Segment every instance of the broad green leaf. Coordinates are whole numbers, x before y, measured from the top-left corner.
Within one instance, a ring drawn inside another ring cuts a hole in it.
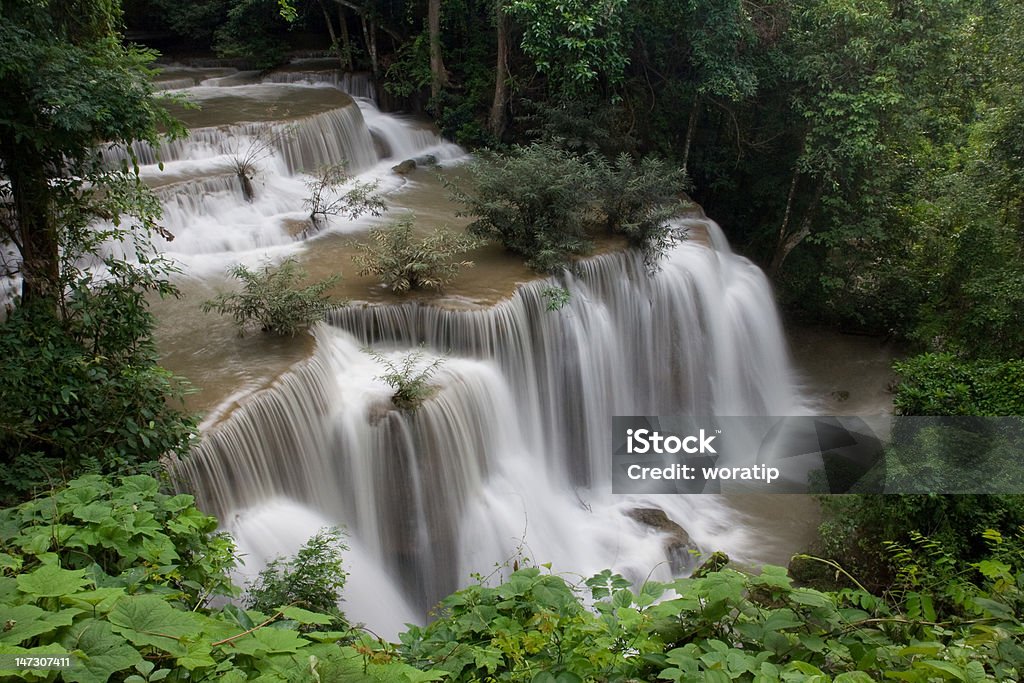
[[[294,653],[310,643],[294,631],[268,628],[262,628],[219,646],[224,651],[235,651],[254,656],[258,655],[278,653]]]
[[[939,660],[923,660],[914,662],[914,668],[920,668],[929,669],[947,674],[960,681],[969,681],[966,671],[960,667],[952,663]]]
[[[66,570],[54,565],[44,565],[30,573],[19,575],[17,579],[17,584],[20,591],[34,597],[53,597],[71,594],[78,592],[89,583],[83,570]]]
[[[29,648],[0,644],[0,655],[14,655],[24,657],[58,656],[71,654],[63,646],[52,644]],[[38,669],[8,669],[0,668],[0,680],[23,680],[27,681],[52,679],[53,671]]]
[[[161,598],[151,595],[122,597],[107,617],[115,630],[137,646],[151,645],[180,657],[187,654],[187,649],[181,642],[183,637],[199,633],[202,629],[205,619],[201,615],[174,609]]]
[[[944,649],[943,644],[936,642],[919,643],[903,648],[899,652],[899,656],[912,656],[917,655],[934,656]]]
[[[285,618],[299,622],[301,624],[315,624],[326,625],[332,623],[333,619],[332,617],[293,606],[281,608],[281,611]]]
[[[106,683],[114,673],[131,668],[142,661],[142,655],[122,637],[114,633],[109,623],[96,619],[89,618],[74,624],[60,642],[69,650],[80,651],[81,666],[65,670],[62,674],[64,680],[70,683]]]
[[[861,671],[853,671],[840,674],[834,678],[833,683],[874,683],[874,679],[866,673]]]
[[[94,611],[99,614],[105,614],[111,610],[119,599],[125,596],[125,590],[120,587],[107,587],[68,595],[61,598],[61,602],[89,611]]]
[[[81,610],[75,609],[67,609],[56,612],[49,612],[33,605],[26,604],[12,607],[4,607],[0,615],[4,621],[0,630],[0,643],[11,645],[17,645],[31,638],[54,631],[63,626],[68,626],[72,624],[75,616],[81,614]]]

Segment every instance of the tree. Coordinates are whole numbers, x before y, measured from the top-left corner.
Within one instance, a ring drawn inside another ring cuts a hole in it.
[[[672,227],[670,220],[680,214],[685,205],[682,196],[689,183],[684,170],[671,168],[667,163],[653,157],[647,157],[637,162],[624,152],[612,162],[599,157],[595,159],[597,182],[597,202],[608,232],[623,234],[633,246],[642,251],[649,266],[653,266],[661,255],[682,237],[680,230]]]
[[[322,614],[329,615],[333,618],[331,626],[342,629],[348,625],[339,607],[348,572],[344,570],[342,553],[349,549],[343,542],[344,534],[339,528],[323,528],[312,537],[291,557],[277,557],[269,562],[246,591],[245,601],[248,608],[271,614],[283,607],[293,605]],[[318,627],[310,626],[308,631]]]
[[[21,298],[0,327],[0,354],[4,359],[0,393],[5,397],[0,408],[0,490],[15,498],[84,472],[127,473],[160,469],[159,459],[170,452],[185,453],[195,432],[195,422],[173,404],[181,397],[182,385],[158,364],[152,333],[155,321],[147,306],[147,294],[172,295],[177,292],[167,279],[168,264],[154,254],[148,239],[154,231],[171,238],[157,223],[161,206],[132,170],[103,168],[97,146],[109,143],[156,142],[160,125],[173,132],[181,130],[153,96],[146,67],[154,53],[120,44],[120,4],[115,2],[30,2],[19,0],[3,4],[4,20],[0,24],[0,216],[1,237],[15,251],[4,276],[21,278]]]
[[[322,227],[328,217],[341,215],[353,220],[367,213],[374,216],[379,216],[387,209],[382,197],[377,191],[379,181],[368,182],[356,181],[347,172],[343,163],[320,168],[306,184],[309,195],[304,201],[304,205],[310,212],[310,221],[318,228]]]
[[[102,143],[156,142],[160,129],[181,130],[154,96],[147,67],[155,53],[120,43],[121,8],[118,2],[84,1],[70,4],[53,0],[4,2],[4,19],[0,26],[0,89],[5,93],[0,103],[0,176],[6,179],[4,194],[10,210],[3,224],[4,237],[19,250],[23,305],[36,302],[54,311],[64,291],[60,252],[65,234],[64,216],[72,205],[78,214],[102,215],[103,210],[121,209],[109,217],[116,222],[131,215],[132,206],[101,205],[102,193],[86,189],[123,184],[131,180],[101,167],[96,149]]]
[[[454,261],[453,259],[479,245],[479,241],[467,235],[455,233],[445,228],[438,229],[423,237],[416,238],[414,234],[414,221],[412,215],[407,215],[386,228],[371,230],[370,241],[358,243],[355,247],[361,252],[352,258],[360,268],[359,275],[375,274],[395,292],[400,293],[418,289],[442,289],[455,277],[462,268],[472,267],[472,261]]]
[[[526,147],[516,147],[505,154],[485,153],[469,165],[473,186],[465,189],[451,184],[452,196],[465,205],[465,213],[477,218],[469,227],[470,234],[497,240],[509,250],[524,257],[532,268],[544,272],[554,272],[567,265],[571,256],[585,254],[591,248],[587,233],[589,204],[594,188],[594,172],[581,158],[550,145],[534,144]]]
[[[300,288],[299,283],[306,278],[306,272],[294,258],[288,258],[276,268],[265,262],[261,270],[253,270],[240,263],[228,272],[243,283],[243,291],[231,294],[222,294],[203,303],[201,307],[204,312],[214,311],[233,316],[241,334],[247,329],[254,326],[267,333],[292,336],[323,318],[326,312],[339,305],[324,293],[340,279],[337,275]]]
[[[505,11],[523,26],[522,50],[532,61],[537,72],[547,77],[551,94],[557,99],[570,99],[584,95],[596,87],[608,88],[621,82],[628,59],[623,22],[626,4],[623,0],[510,0]]]

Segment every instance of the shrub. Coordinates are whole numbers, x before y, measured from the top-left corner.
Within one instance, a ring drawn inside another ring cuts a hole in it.
[[[571,293],[566,288],[554,286],[550,286],[541,290],[540,294],[546,301],[546,311],[555,311],[559,310],[568,304],[571,300]]]
[[[951,354],[939,353],[927,353],[894,364],[894,368],[901,377],[894,396],[894,405],[902,415],[1024,415],[1024,361],[962,360]]]
[[[234,546],[229,537],[216,532],[218,521],[197,511],[191,496],[161,494],[158,480],[144,476],[127,477],[116,483],[95,475],[74,480],[64,489],[0,512],[0,649],[7,660],[0,664],[0,679],[88,683],[158,681],[438,680],[391,659],[376,641],[352,633],[321,630],[337,623],[337,608],[326,614],[268,599],[267,612],[234,606],[212,607],[210,597],[238,595],[227,573],[235,565]],[[62,671],[7,668],[15,656],[26,657],[76,655],[75,665]],[[318,537],[327,547],[310,545],[312,553],[285,562],[296,569],[312,558],[316,572],[337,566],[331,533]],[[311,590],[313,584],[290,588],[298,593]],[[329,591],[333,581],[327,576],[319,585]],[[291,578],[302,579],[298,570]]]
[[[380,277],[383,282],[395,292],[404,292],[423,288],[440,289],[447,285],[458,273],[461,268],[473,266],[472,261],[453,261],[455,257],[479,245],[479,241],[469,236],[456,233],[444,228],[438,229],[421,238],[415,238],[413,216],[405,216],[384,229],[375,229],[370,232],[371,241],[359,243],[355,247],[361,252],[353,257],[361,275],[373,274]]]
[[[597,182],[597,203],[607,232],[623,234],[633,246],[642,251],[648,264],[652,266],[662,253],[683,237],[681,230],[670,225],[670,219],[678,215],[685,206],[681,197],[688,184],[686,172],[682,169],[673,168],[661,160],[649,157],[637,162],[624,152],[611,162],[599,157],[594,158]]]
[[[424,354],[421,350],[407,354],[397,363],[376,352],[370,352],[371,356],[388,370],[378,378],[396,390],[391,399],[396,407],[403,410],[414,410],[435,392],[435,387],[430,384],[430,379],[444,362],[444,358],[438,358],[426,365],[422,363]]]
[[[543,272],[554,272],[568,265],[572,256],[584,254],[590,250],[591,243],[586,233],[589,204],[595,186],[593,171],[582,159],[570,153],[546,144],[536,143],[526,147],[517,147],[504,154],[486,153],[469,165],[472,191],[449,185],[453,198],[465,205],[464,214],[477,218],[469,227],[470,234],[499,241],[505,248],[524,257],[530,267]]]
[[[255,197],[255,191],[252,182],[259,173],[261,163],[272,156],[277,147],[291,138],[296,130],[294,125],[281,127],[267,124],[261,127],[246,139],[235,138],[231,142],[228,149],[229,157],[229,164],[240,182],[245,200],[250,203]]]
[[[182,410],[181,401],[187,384],[157,364],[158,354],[151,334],[156,321],[147,306],[145,289],[160,289],[166,284],[152,283],[152,287],[135,286],[137,278],[145,276],[130,266],[110,261],[107,265],[112,278],[100,284],[86,273],[71,288],[63,304],[66,314],[61,318],[39,306],[20,306],[0,326],[0,355],[5,359],[0,388],[0,503],[11,503],[87,472],[127,474],[160,471],[159,459],[166,454],[186,452],[196,431],[195,419]]]
[[[316,227],[321,227],[328,217],[341,215],[353,220],[368,213],[374,216],[380,216],[386,209],[382,196],[377,193],[379,182],[370,182],[354,181],[347,172],[343,163],[320,168],[306,184],[309,195],[304,201],[304,206],[309,210],[310,219]],[[348,184],[348,189],[341,191]]]
[[[266,612],[272,611],[283,605],[294,605],[334,617],[334,627],[345,625],[345,619],[338,605],[348,574],[343,570],[342,553],[349,549],[343,542],[342,532],[336,528],[322,529],[305,543],[293,557],[276,557],[258,575],[256,580],[248,587],[245,601],[248,608]]]
[[[299,283],[306,278],[306,272],[294,258],[289,258],[276,268],[272,268],[268,262],[257,272],[241,264],[237,265],[228,272],[244,283],[243,291],[235,294],[221,294],[201,305],[204,312],[215,311],[233,316],[242,335],[248,327],[258,325],[262,331],[280,335],[294,335],[299,331],[322,319],[326,312],[340,304],[331,300],[324,292],[338,281],[339,277],[335,275],[310,285],[300,288]]]

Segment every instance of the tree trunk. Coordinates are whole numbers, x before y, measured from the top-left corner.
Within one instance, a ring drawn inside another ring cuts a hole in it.
[[[431,96],[436,108],[443,87],[448,86],[448,78],[442,57],[440,25],[441,13],[441,0],[428,0],[428,24],[431,79]]]
[[[495,91],[488,123],[490,131],[496,138],[500,139],[505,129],[505,110],[507,99],[508,42],[509,23],[500,0],[496,4],[497,38],[497,54],[495,76]]]
[[[351,41],[346,18],[343,10],[340,6],[337,8],[341,41],[341,49],[344,56],[343,63],[343,70],[352,71],[353,69]]]
[[[799,173],[795,171],[792,181],[783,222],[776,248],[769,270],[772,280],[777,276],[785,260],[794,248],[800,244],[811,233],[811,223],[814,211],[824,191],[825,185],[825,179],[820,180],[810,201],[805,211],[799,227],[795,232],[787,234],[787,228],[790,218],[797,180]]]
[[[379,79],[379,69],[376,45],[376,35],[374,22],[367,19],[365,15],[360,15],[364,39],[371,62],[371,68],[373,77],[375,82]]]
[[[689,118],[682,159],[682,166],[683,170],[688,172],[688,160],[698,118],[700,111],[699,107],[701,102],[701,97],[698,93],[694,99]]]
[[[60,265],[58,232],[50,204],[50,190],[45,168],[36,155],[27,150],[17,150],[8,170],[15,218],[21,245],[22,305],[39,303],[55,313],[60,295]],[[6,159],[13,158],[5,154]]]
[[[325,22],[327,26],[331,41],[331,45],[339,61],[339,66],[343,73],[346,69],[346,60],[334,28],[333,20],[325,4],[321,1],[319,4],[322,11]],[[340,17],[342,25],[344,24],[344,18]]]

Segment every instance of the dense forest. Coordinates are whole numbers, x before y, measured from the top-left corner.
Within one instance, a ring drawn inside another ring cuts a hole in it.
[[[6,316],[0,327],[0,579],[0,677],[46,681],[324,680],[742,681],[1009,681],[1024,678],[1024,500],[1018,495],[872,495],[824,497],[820,539],[788,567],[741,571],[716,552],[687,578],[636,585],[609,571],[581,580],[518,558],[443,600],[432,621],[391,644],[345,619],[345,537],[331,529],[309,540],[297,556],[271,562],[245,591],[231,584],[234,547],[186,493],[174,495],[163,465],[169,457],[186,458],[199,437],[197,418],[182,408],[183,382],[160,366],[151,302],[178,295],[175,266],[152,243],[166,236],[159,201],[140,177],[135,153],[120,167],[105,162],[97,147],[187,135],[152,80],[155,59],[268,71],[298,56],[334,59],[340,71],[369,73],[384,108],[429,117],[446,137],[472,151],[471,186],[454,184],[450,191],[472,217],[471,237],[441,233],[412,246],[409,225],[375,233],[360,262],[397,292],[442,286],[457,273],[459,254],[494,240],[540,274],[560,273],[610,234],[641,253],[651,269],[678,238],[669,220],[690,198],[720,223],[735,248],[765,269],[786,318],[897,340],[907,353],[895,366],[894,409],[902,415],[1024,416],[1024,5],[1014,0],[431,0],[421,3],[392,0],[124,0],[0,0],[0,234]],[[326,314],[328,281],[299,290],[294,263],[286,262],[276,276],[239,267],[235,276],[264,293],[247,300],[224,296],[208,305],[266,330],[292,334]],[[410,364],[390,366],[397,408],[410,411],[430,396],[429,371],[415,375]],[[356,184],[328,210],[314,203],[310,216],[379,214],[383,206],[370,185]],[[70,655],[81,660],[73,669],[29,669],[12,658]],[[313,181],[319,192],[351,179],[337,168]],[[550,290],[556,310],[567,291]]]

